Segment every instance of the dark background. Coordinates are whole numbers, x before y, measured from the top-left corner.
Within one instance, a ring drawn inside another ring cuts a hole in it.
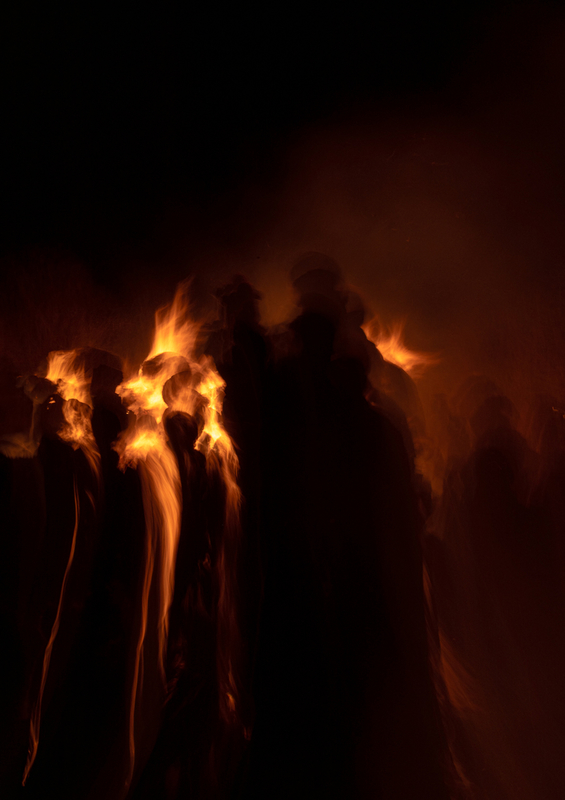
[[[196,232],[211,226],[217,233],[233,211],[241,188],[254,180],[271,187],[280,179],[280,154],[294,135],[316,122],[363,114],[369,119],[408,109],[427,112],[466,103],[474,82],[484,82],[484,72],[505,70],[508,55],[514,67],[521,40],[531,36],[532,25],[546,24],[558,10],[549,4],[474,3],[301,5],[270,3],[247,8],[209,4],[194,4],[182,14],[155,8],[151,14],[134,9],[103,15],[95,5],[69,13],[55,8],[36,10],[19,3],[3,20],[2,118],[2,251],[9,254],[29,245],[54,245],[68,247],[102,281],[113,281],[113,270],[104,268],[110,252],[127,242],[151,244],[165,207],[189,209],[184,221]]]
[[[476,3],[315,5],[263,4],[243,9],[206,4],[179,11],[156,9],[149,14],[133,9],[104,14],[94,6],[70,12],[17,5],[3,14],[2,123],[0,241],[1,266],[0,325],[4,346],[21,370],[34,370],[49,350],[94,344],[139,362],[149,347],[154,309],[170,300],[177,282],[191,274],[195,298],[205,298],[234,272],[243,272],[266,294],[262,311],[268,324],[288,312],[288,268],[297,254],[314,248],[334,256],[381,316],[408,317],[407,340],[414,348],[442,352],[451,383],[473,369],[515,375],[526,348],[532,384],[552,384],[553,365],[564,341],[554,333],[563,326],[565,250],[562,237],[565,19],[559,3]],[[522,339],[526,315],[539,333]]]

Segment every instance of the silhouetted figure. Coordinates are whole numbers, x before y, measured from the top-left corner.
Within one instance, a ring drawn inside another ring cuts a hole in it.
[[[33,679],[29,687],[28,701],[32,709],[37,705],[40,694],[41,678],[45,674],[45,685],[41,702],[41,721],[37,754],[26,784],[26,791],[32,798],[51,793],[56,783],[58,797],[65,798],[82,791],[97,727],[92,719],[79,748],[73,732],[82,716],[81,707],[87,695],[83,681],[85,676],[79,665],[89,602],[93,589],[94,560],[98,543],[99,478],[82,449],[63,440],[65,425],[62,398],[54,392],[38,409],[36,430],[41,437],[37,457],[42,467],[45,496],[45,523],[33,593],[29,605],[28,628],[38,636]],[[67,407],[88,419],[89,409],[77,401],[67,401]],[[63,752],[73,766],[61,776]]]
[[[223,424],[233,441],[238,461],[237,483],[241,490],[242,502],[239,511],[240,529],[236,558],[236,609],[241,640],[244,644],[239,655],[240,708],[241,720],[248,737],[253,725],[254,708],[251,689],[256,653],[263,578],[262,571],[260,541],[260,506],[263,483],[261,456],[263,442],[265,387],[269,349],[264,330],[260,324],[258,302],[260,295],[242,276],[234,276],[231,283],[217,291],[222,311],[220,328],[211,336],[206,350],[214,355],[218,370],[226,382],[223,410]],[[240,772],[245,773],[245,763]]]
[[[273,366],[266,403],[262,524],[265,561],[265,588],[256,684],[257,721],[251,744],[250,770],[243,797],[415,798],[447,798],[441,762],[444,754],[441,727],[428,664],[419,534],[421,525],[412,480],[413,471],[399,432],[367,402],[367,365],[340,341],[340,355],[336,355],[336,336],[346,308],[334,265],[325,270],[323,257],[311,253],[316,265],[293,280],[302,312],[291,325],[287,339],[287,356]]]
[[[565,661],[563,638],[555,633],[564,627],[562,591],[551,554],[551,541],[545,507],[548,496],[535,490],[536,477],[543,473],[543,448],[533,452],[519,431],[518,410],[491,380],[475,376],[464,383],[445,412],[451,419],[452,442],[447,462],[451,464],[435,523],[442,542],[434,546],[436,557],[430,560],[435,607],[443,637],[448,695],[452,724],[452,741],[457,757],[471,783],[471,796],[520,798],[545,797],[557,800],[563,793],[563,780],[559,766],[565,733],[565,698],[560,677]]]
[[[36,633],[37,609],[32,615],[34,624],[30,625],[30,599],[33,595],[39,560],[39,550],[45,527],[45,499],[43,473],[30,432],[32,425],[33,403],[18,377],[17,370],[9,359],[2,357],[0,361],[0,520],[0,636],[4,645],[3,679],[0,688],[0,794],[8,799],[19,793],[28,747],[30,703],[30,682],[40,646]]]

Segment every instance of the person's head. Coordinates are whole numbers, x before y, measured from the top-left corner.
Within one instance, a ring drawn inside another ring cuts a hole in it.
[[[344,311],[345,301],[341,288],[341,273],[337,263],[327,256],[320,253],[307,253],[295,262],[290,275],[295,296],[295,302],[303,311],[322,314],[332,319],[336,323]]]
[[[216,295],[224,306],[227,324],[231,326],[238,322],[254,327],[259,324],[260,316],[258,305],[261,295],[242,275],[234,275],[231,283],[217,291]]]

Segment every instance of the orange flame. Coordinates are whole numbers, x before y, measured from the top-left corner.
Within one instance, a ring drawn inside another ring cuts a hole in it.
[[[78,350],[54,351],[48,354],[48,371],[45,377],[57,386],[57,391],[65,401],[63,405],[65,424],[58,433],[61,439],[70,443],[75,450],[80,447],[87,459],[94,475],[98,478],[100,474],[100,456],[93,433],[91,424],[92,404],[90,393],[90,380],[86,375],[84,368],[77,364]]]
[[[48,369],[46,378],[58,386],[58,391],[65,400],[75,399],[90,406],[90,397],[89,384],[83,368],[75,366],[77,354],[76,350],[69,351],[51,351],[48,356]]]
[[[385,360],[400,367],[414,379],[420,378],[426,368],[439,362],[437,357],[432,354],[410,350],[404,343],[403,336],[405,322],[397,322],[387,329],[381,328],[379,321],[375,319],[362,327],[366,336],[377,348]]]
[[[160,602],[159,619],[159,665],[163,683],[165,679],[164,667],[168,630],[168,615],[173,595],[175,562],[180,532],[182,499],[179,469],[165,431],[163,416],[167,408],[203,417],[202,429],[195,446],[207,457],[208,469],[217,469],[223,479],[227,494],[226,526],[218,560],[218,569],[223,570],[218,603],[218,638],[237,642],[237,625],[233,617],[233,591],[225,562],[226,548],[233,547],[238,536],[241,495],[236,480],[238,461],[233,445],[221,422],[224,381],[217,372],[212,357],[197,354],[201,325],[189,317],[188,282],[179,286],[172,305],[156,312],[154,341],[150,353],[135,375],[120,385],[116,390],[136,417],[135,421],[120,437],[116,445],[122,469],[139,466],[147,529],[147,553],[142,594],[141,624],[137,646],[131,699],[129,735],[130,763],[129,783],[132,777],[135,760],[135,706],[137,694],[141,687],[140,665],[146,633],[149,596],[157,555],[159,559]],[[221,709],[226,720],[233,718],[238,693],[230,656],[225,656],[219,656],[218,677],[221,688]],[[170,380],[182,373],[186,380]]]
[[[48,354],[48,363],[46,379],[57,386],[57,393],[64,399],[63,410],[65,422],[58,434],[61,439],[70,443],[75,450],[79,448],[83,451],[95,476],[99,477],[100,458],[91,427],[91,419],[92,403],[90,393],[90,379],[79,362],[80,349],[65,351],[53,351]],[[20,378],[27,395],[33,402],[32,420],[29,432],[12,434],[7,435],[0,443],[0,452],[11,458],[33,458],[39,445],[40,433],[37,427],[39,409],[46,398],[42,393],[36,394],[28,379]]]

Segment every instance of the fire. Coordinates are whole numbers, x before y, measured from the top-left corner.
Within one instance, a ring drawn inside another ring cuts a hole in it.
[[[45,377],[53,383],[57,385],[59,394],[66,400],[75,399],[88,405],[90,404],[89,382],[86,377],[84,367],[74,365],[79,351],[71,350],[69,351],[54,351],[48,354],[48,369]]]
[[[403,337],[405,322],[394,323],[389,329],[382,329],[378,320],[374,319],[363,327],[366,336],[377,348],[385,360],[401,368],[413,378],[417,378],[421,376],[427,367],[437,363],[437,358],[430,354],[411,350],[405,345]]]
[[[232,719],[237,709],[239,695],[231,654],[238,641],[237,625],[233,613],[233,592],[225,552],[230,548],[229,565],[233,570],[234,548],[238,537],[241,496],[237,482],[238,460],[231,440],[221,424],[224,382],[217,372],[212,358],[198,353],[201,325],[190,317],[190,305],[187,298],[188,282],[179,286],[171,306],[158,310],[155,317],[155,333],[152,348],[137,373],[116,388],[132,415],[131,425],[121,436],[115,447],[120,456],[120,468],[137,467],[141,478],[147,533],[147,550],[142,596],[142,610],[131,699],[129,736],[130,766],[129,782],[132,778],[135,759],[135,712],[136,696],[141,689],[143,648],[147,631],[149,595],[154,574],[157,570],[160,592],[159,624],[159,669],[165,685],[165,661],[168,632],[168,615],[173,596],[175,564],[181,526],[182,498],[179,468],[165,429],[166,413],[181,411],[199,420],[200,433],[194,445],[207,457],[207,472],[219,471],[226,491],[226,517],[223,538],[217,557],[217,568],[221,571],[217,613],[218,659],[218,681],[220,685],[220,708],[225,719]]]
[[[90,381],[83,366],[79,362],[80,350],[54,351],[48,354],[48,368],[46,378],[57,386],[57,391],[64,400],[63,409],[65,424],[58,433],[61,439],[70,443],[76,451],[79,447],[86,457],[94,475],[98,478],[100,473],[100,455],[94,437],[91,424],[92,406],[92,400],[90,394]]]
[[[141,624],[136,651],[130,710],[129,732],[130,771],[128,781],[132,779],[135,756],[135,712],[136,698],[142,684],[142,671],[140,676],[144,643],[147,630],[149,596],[156,565],[161,567],[159,618],[158,622],[159,644],[159,665],[163,682],[165,678],[165,666],[164,662],[168,627],[168,613],[173,590],[175,560],[181,521],[181,494],[180,477],[175,457],[162,436],[142,431],[124,451],[122,459],[130,458],[129,463],[138,465],[141,480],[146,526],[146,558],[141,603]]]
[[[63,398],[63,414],[66,422],[58,432],[59,437],[70,444],[76,450],[80,448],[87,459],[93,475],[98,482],[100,478],[100,456],[92,430],[91,423],[92,404],[89,388],[90,382],[83,367],[78,364],[79,350],[50,352],[48,356],[47,380],[56,385],[58,394]],[[44,654],[39,692],[33,707],[30,724],[29,747],[22,783],[25,784],[36,757],[38,748],[43,695],[48,675],[52,652],[59,629],[65,590],[75,554],[80,514],[80,504],[76,474],[74,480],[75,521],[69,555],[61,586],[58,605],[50,636]],[[94,506],[92,494],[87,489],[87,493]],[[38,404],[34,402],[34,417]],[[30,440],[33,434],[33,421]]]

